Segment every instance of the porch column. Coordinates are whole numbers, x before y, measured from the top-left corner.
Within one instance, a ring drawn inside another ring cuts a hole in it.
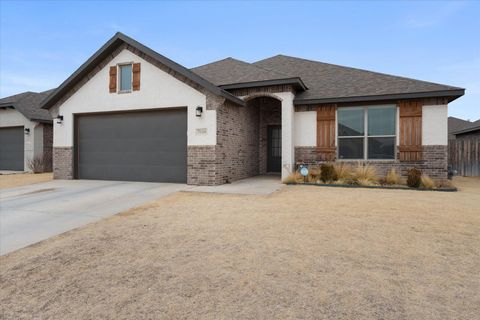
[[[294,106],[293,104],[294,94],[289,92],[285,92],[276,94],[282,98],[281,107],[282,138],[282,163],[281,176],[282,180],[286,178],[294,169]]]

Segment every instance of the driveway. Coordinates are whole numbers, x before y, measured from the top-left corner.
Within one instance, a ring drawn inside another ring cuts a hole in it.
[[[72,181],[57,180],[9,189],[0,190],[0,255],[5,254],[70,230],[118,213],[152,200],[188,188],[182,184],[104,181],[78,180]]]

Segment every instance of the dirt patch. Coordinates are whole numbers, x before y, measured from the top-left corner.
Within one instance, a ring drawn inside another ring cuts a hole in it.
[[[1,270],[0,311],[4,319],[34,318],[71,319],[165,318],[228,319],[475,319],[480,312],[480,179],[459,178],[457,182],[460,192],[452,193],[290,186],[269,196],[248,196],[181,192],[102,221],[70,232],[0,258]]]
[[[0,189],[4,189],[18,187],[31,184],[49,181],[53,179],[53,173],[49,173],[35,174],[26,173],[24,174],[20,174],[0,175]]]

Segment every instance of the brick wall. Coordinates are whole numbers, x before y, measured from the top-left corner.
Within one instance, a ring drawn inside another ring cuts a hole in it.
[[[187,184],[192,185],[216,185],[216,151],[215,153],[216,146],[188,146],[187,151]]]
[[[52,153],[53,145],[53,125],[49,124],[44,124],[43,127],[43,154],[45,161],[44,171],[49,172],[53,171],[52,170],[52,165],[53,157]]]
[[[435,145],[433,146],[422,146],[422,153],[423,157],[422,161],[412,162],[401,162],[397,160],[393,161],[384,160],[370,161],[347,161],[343,160],[342,163],[346,163],[351,165],[354,167],[360,164],[367,164],[373,166],[379,176],[384,176],[391,168],[395,168],[402,175],[406,175],[406,171],[411,168],[417,168],[432,178],[439,179],[447,179],[447,146],[441,145]],[[316,151],[316,147],[295,147],[295,161],[297,166],[304,163],[310,165],[317,165],[325,162],[320,159]]]
[[[281,125],[281,102],[277,100],[271,99],[265,99],[259,98],[258,101],[260,113],[259,134],[259,174],[267,174],[267,159],[268,137],[268,125]]]
[[[53,165],[54,179],[73,179],[73,147],[53,147]]]
[[[259,110],[250,105],[243,108],[226,101],[222,107],[217,109],[217,135],[216,158],[216,184],[221,184],[260,174],[259,173],[259,141],[258,137],[259,127]]]

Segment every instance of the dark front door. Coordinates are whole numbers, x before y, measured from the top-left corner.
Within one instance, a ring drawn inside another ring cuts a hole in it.
[[[77,138],[76,147],[77,178],[84,179],[159,182],[167,182],[186,183],[187,177],[187,113],[186,109],[169,109],[140,112],[133,112],[106,114],[78,115],[76,121]]]
[[[0,128],[0,170],[7,170],[24,171],[24,127],[8,127],[6,128]]]
[[[282,147],[281,130],[281,126],[277,125],[268,126],[268,133],[267,140],[268,138],[267,155],[267,172],[281,172],[281,161]]]

